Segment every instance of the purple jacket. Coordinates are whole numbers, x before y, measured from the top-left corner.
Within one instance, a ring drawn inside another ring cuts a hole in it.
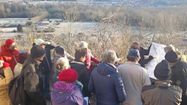
[[[56,81],[58,82],[54,83],[53,88],[51,92],[51,95],[52,105],[83,105],[83,101],[84,101],[82,94],[80,90],[77,86],[76,84],[72,83],[66,83],[62,81]]]

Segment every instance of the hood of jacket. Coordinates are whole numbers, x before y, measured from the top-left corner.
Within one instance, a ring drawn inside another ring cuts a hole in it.
[[[114,73],[117,73],[117,69],[114,65],[106,63],[100,63],[97,67],[97,71],[100,75],[107,76],[108,75],[109,76]]]
[[[76,90],[77,89],[78,89],[74,83],[66,83],[62,81],[56,81],[58,82],[54,83],[51,95],[51,97],[54,102],[58,104],[65,103],[67,101],[72,100],[71,97],[71,96]]]

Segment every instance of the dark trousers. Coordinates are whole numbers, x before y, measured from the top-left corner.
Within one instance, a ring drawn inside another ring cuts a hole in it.
[[[187,96],[185,95],[182,96],[182,101],[181,105],[187,105]]]
[[[44,98],[40,92],[26,92],[27,96],[26,97],[26,105],[46,105],[46,102]]]

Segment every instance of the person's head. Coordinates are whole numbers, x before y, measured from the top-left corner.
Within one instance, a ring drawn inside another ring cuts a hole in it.
[[[75,56],[75,60],[83,62],[85,62],[86,58],[87,51],[84,49],[78,49],[77,51],[76,49]]]
[[[59,71],[64,70],[70,68],[69,61],[66,57],[62,57],[58,59],[56,63],[56,69]]]
[[[3,68],[7,68],[11,65],[8,64],[10,63],[4,62],[4,60],[0,60],[0,70],[5,69]]]
[[[31,51],[31,57],[37,61],[39,61],[41,63],[43,60],[45,56],[45,50],[40,46],[36,45],[32,47],[30,53]]]
[[[63,47],[59,46],[58,46],[56,47],[55,47],[54,51],[55,55],[61,55],[59,56],[63,57],[65,56],[65,52]]]
[[[84,41],[81,41],[79,45],[79,49],[87,49],[88,47],[88,43]]]
[[[138,49],[130,49],[128,53],[127,58],[128,61],[138,63],[138,62],[140,59],[140,54]]]
[[[43,48],[45,48],[46,44],[46,42],[42,39],[39,38],[34,40],[34,44],[42,47]]]
[[[106,50],[102,55],[102,61],[106,63],[108,63],[115,64],[119,59],[117,56],[115,51],[113,50]]]
[[[63,81],[69,83],[74,83],[78,78],[78,74],[74,69],[70,68],[69,69],[61,71],[58,76],[59,77],[57,77],[59,81]]]
[[[5,41],[5,45],[7,49],[11,50],[15,50],[16,48],[16,42],[12,39],[8,39]]]
[[[134,42],[132,43],[130,48],[133,49],[140,49],[140,44],[138,42]]]
[[[179,59],[179,55],[174,51],[170,51],[166,53],[165,58],[169,63],[171,65],[175,64]]]
[[[166,53],[170,51],[175,51],[175,47],[171,44],[170,45],[165,47],[164,49]]]
[[[171,71],[168,63],[166,60],[161,61],[159,64],[156,65],[154,72],[155,77],[159,80],[164,81],[169,80]]]

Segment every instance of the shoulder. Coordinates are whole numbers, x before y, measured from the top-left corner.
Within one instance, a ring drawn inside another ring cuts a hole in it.
[[[35,67],[34,63],[30,62],[27,62],[27,63],[23,65],[23,70],[25,73],[28,72],[35,72]]]
[[[80,62],[74,62],[74,61],[70,63],[70,66],[75,69],[86,69],[86,65],[84,63]]]
[[[120,71],[126,68],[127,64],[122,64],[118,66],[117,69]]]
[[[147,69],[144,68],[140,66],[139,69],[140,67],[140,69],[143,73],[147,74]]]
[[[172,92],[177,92],[182,94],[182,89],[178,86],[172,85],[170,88],[170,90],[174,91]]]
[[[83,96],[82,93],[78,87],[79,86],[75,86],[75,87],[72,93],[73,93],[72,96],[72,98],[73,96],[75,100],[83,100]]]
[[[153,89],[157,88],[153,85],[147,85],[149,86],[144,86],[142,89],[142,93],[148,91],[152,89]]]

